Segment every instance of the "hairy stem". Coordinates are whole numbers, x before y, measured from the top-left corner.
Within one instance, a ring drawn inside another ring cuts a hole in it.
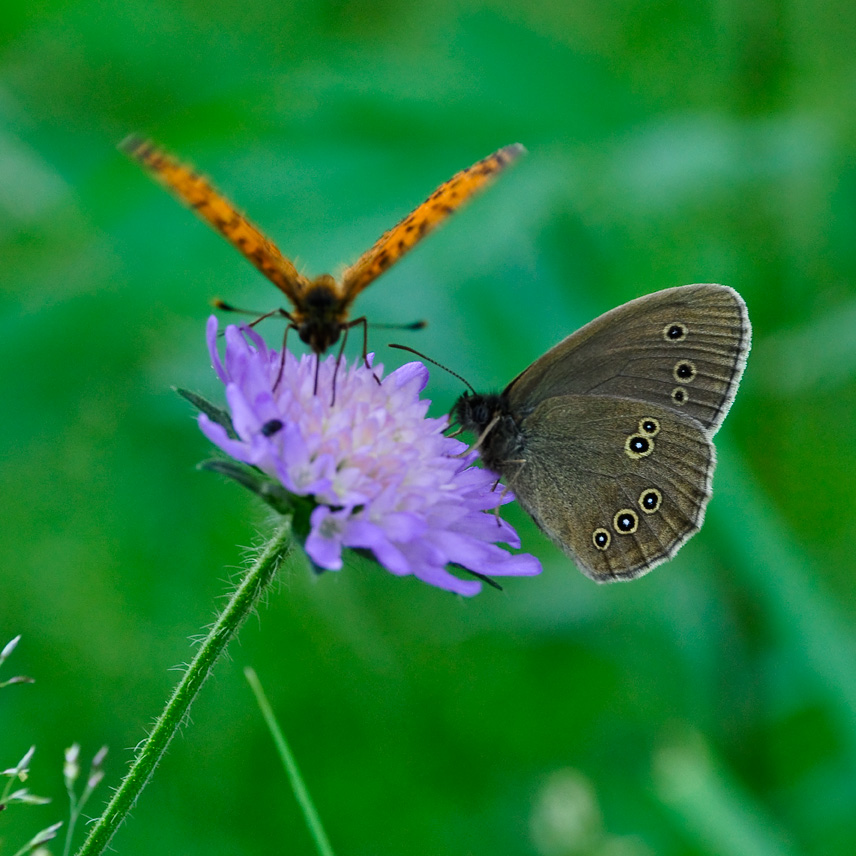
[[[256,606],[282,563],[293,550],[291,524],[289,519],[277,531],[248,570],[202,643],[147,739],[142,743],[128,772],[100,817],[92,827],[77,856],[96,856],[103,852],[137,800],[182,722],[213,666],[244,621]]]

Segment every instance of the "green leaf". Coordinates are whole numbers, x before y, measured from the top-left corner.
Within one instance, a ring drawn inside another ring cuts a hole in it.
[[[219,459],[210,459],[202,462],[198,465],[199,469],[215,472],[230,478],[253,492],[280,514],[292,514],[295,506],[294,498],[279,484],[269,479],[257,471],[248,467],[229,460]]]
[[[230,414],[224,409],[216,406],[197,393],[181,388],[175,388],[176,392],[201,412],[214,422],[224,428],[231,439],[239,439],[238,435],[234,428]]]

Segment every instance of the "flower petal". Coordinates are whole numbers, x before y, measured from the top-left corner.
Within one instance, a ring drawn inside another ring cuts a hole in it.
[[[481,589],[481,582],[455,576],[454,566],[487,575],[531,575],[541,570],[534,557],[510,554],[497,543],[520,544],[514,528],[494,515],[495,508],[511,500],[511,493],[496,486],[496,475],[473,465],[477,455],[466,451],[465,444],[444,435],[449,419],[426,417],[429,402],[419,397],[428,382],[428,369],[419,362],[409,362],[384,377],[384,366],[374,363],[374,356],[337,369],[337,359],[307,355],[299,358],[268,349],[260,335],[251,328],[226,327],[224,357],[218,356],[217,318],[211,318],[206,329],[212,364],[226,387],[226,395],[238,440],[230,439],[222,427],[200,415],[199,426],[214,443],[236,459],[254,466],[296,495],[312,497],[315,502],[305,549],[312,561],[321,568],[341,569],[343,547],[369,550],[388,571],[399,576],[412,575],[432,585],[470,597]],[[273,432],[265,428],[280,423]]]

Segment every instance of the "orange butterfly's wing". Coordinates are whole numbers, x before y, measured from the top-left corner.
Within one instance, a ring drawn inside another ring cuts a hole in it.
[[[294,304],[299,304],[308,282],[270,240],[238,211],[203,178],[149,141],[132,135],[121,143],[120,148],[146,168],[163,184],[222,235],[264,275],[276,285]]]
[[[494,179],[496,175],[526,152],[521,144],[513,144],[503,148],[458,173],[435,190],[429,198],[394,227],[382,235],[373,246],[343,273],[341,280],[346,301],[350,302],[366,287],[391,266],[430,232],[444,221],[471,197]]]

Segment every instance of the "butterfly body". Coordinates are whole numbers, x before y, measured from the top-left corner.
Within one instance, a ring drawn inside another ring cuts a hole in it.
[[[295,297],[293,309],[287,313],[290,322],[296,330],[300,339],[316,353],[322,353],[338,341],[343,331],[350,326],[349,315],[349,303],[342,294],[339,285],[330,274],[322,274],[314,279]]]
[[[479,448],[484,465],[489,469],[499,473],[508,470],[507,462],[515,460],[524,451],[526,440],[520,423],[525,415],[521,413],[516,416],[511,413],[508,398],[503,394],[475,394],[465,393],[456,402],[453,413],[456,422],[465,430],[476,434],[482,441]]]
[[[271,241],[204,178],[149,141],[132,135],[119,146],[226,239],[288,298],[292,308],[270,313],[284,316],[299,336],[315,353],[320,354],[338,341],[350,327],[367,324],[365,318],[350,319],[350,308],[358,294],[396,262],[430,232],[526,151],[518,144],[506,146],[458,173],[438,187],[430,197],[385,234],[338,278],[326,273],[309,280]]]
[[[634,579],[669,558],[700,528],[710,495],[715,456],[712,438],[733,401],[745,364],[751,332],[745,305],[736,291],[721,285],[703,284],[670,289],[635,300],[604,315],[567,337],[514,379],[500,395],[462,395],[452,413],[464,429],[477,434],[484,465],[499,474],[540,528],[575,561],[585,574],[598,581]]]

